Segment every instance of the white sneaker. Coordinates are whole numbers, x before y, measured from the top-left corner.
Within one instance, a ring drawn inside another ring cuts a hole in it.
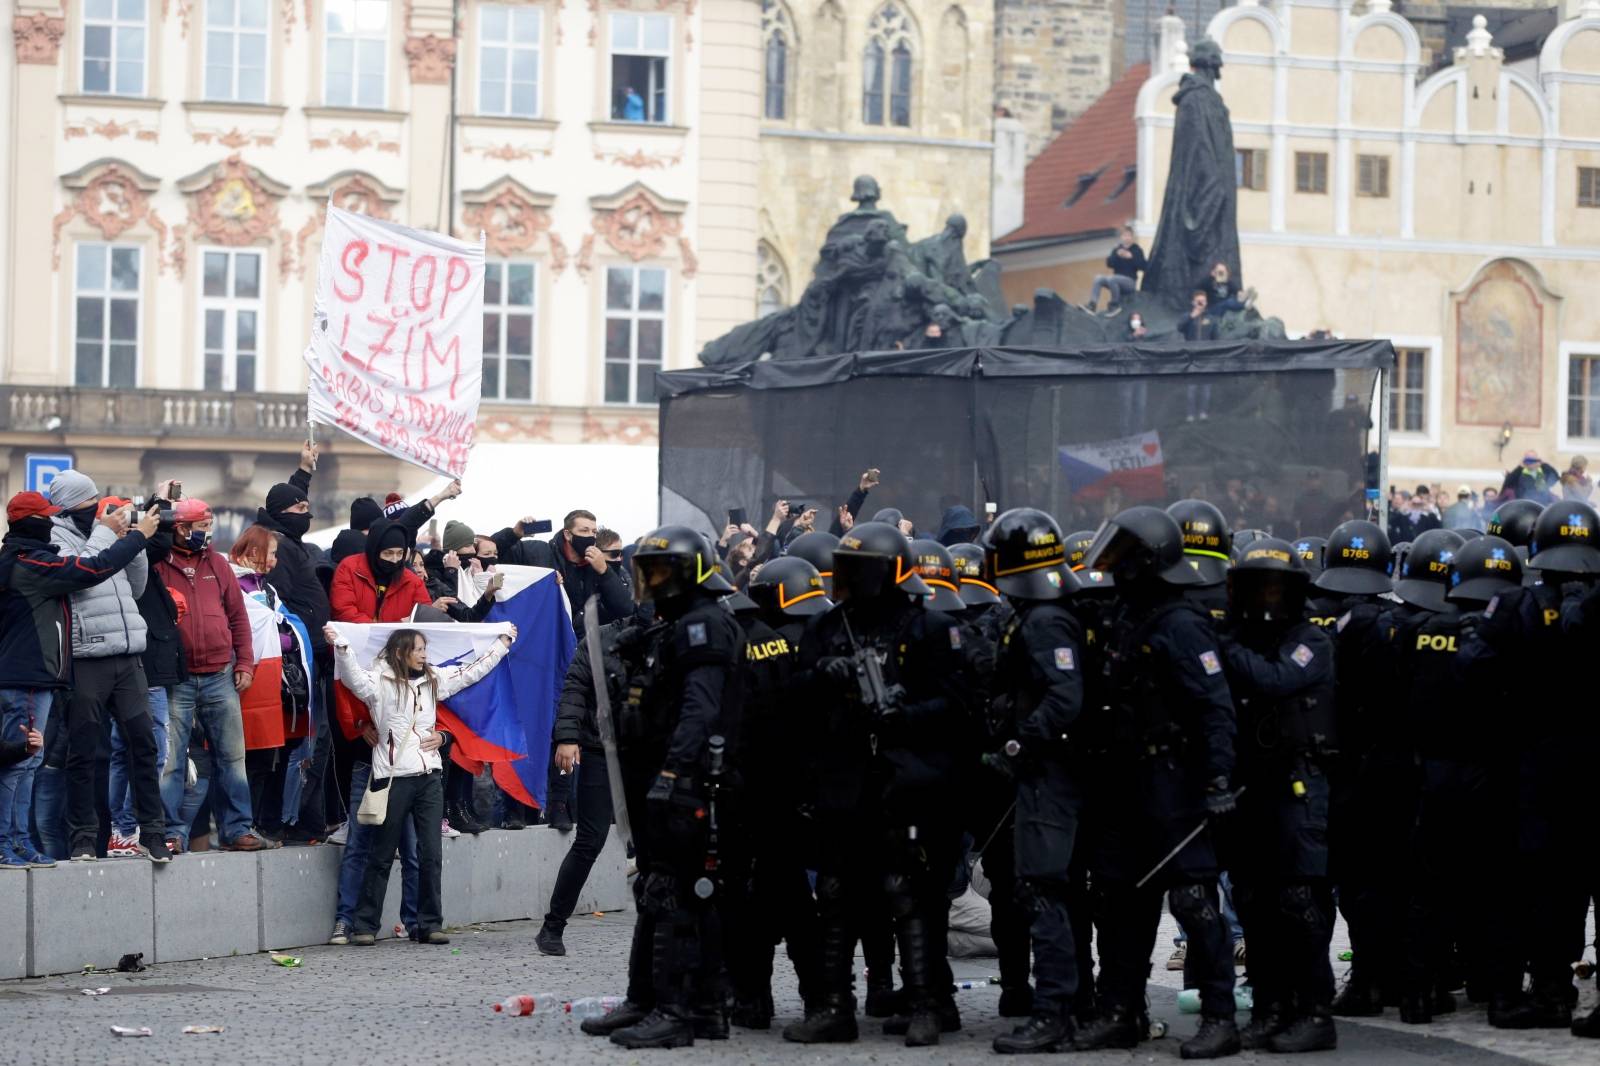
[[[339,828],[328,836],[327,842],[331,844],[343,845],[347,845],[348,829],[348,822],[340,825]]]
[[[107,858],[140,857],[139,842],[137,836],[125,837],[113,830],[107,846]]]
[[[442,836],[447,838],[454,837],[458,837],[462,834],[451,827],[448,819],[441,819],[441,830]]]

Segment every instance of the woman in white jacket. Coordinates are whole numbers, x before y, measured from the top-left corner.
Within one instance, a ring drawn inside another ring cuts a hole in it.
[[[474,662],[438,671],[428,664],[424,634],[411,628],[393,631],[370,671],[362,665],[331,624],[323,631],[340,661],[342,679],[353,695],[367,705],[376,735],[372,748],[371,783],[388,780],[389,799],[383,823],[376,828],[350,943],[367,947],[374,943],[390,872],[406,818],[412,819],[419,845],[418,928],[412,935],[419,943],[446,944],[450,941],[442,931],[442,869],[441,836],[437,829],[443,816],[443,774],[440,750],[450,738],[437,729],[436,712],[438,702],[481,680],[503,658],[516,636],[515,627]]]

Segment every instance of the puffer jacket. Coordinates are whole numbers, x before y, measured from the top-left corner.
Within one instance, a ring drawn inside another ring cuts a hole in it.
[[[147,626],[136,601],[147,590],[148,562],[142,550],[127,566],[107,581],[72,594],[72,653],[75,658],[89,659],[144,654],[147,644]],[[104,524],[96,522],[88,536],[82,535],[69,516],[64,513],[53,518],[52,540],[62,556],[95,556],[108,550],[120,539]]]
[[[380,738],[372,750],[371,771],[373,779],[422,775],[442,768],[441,751],[422,751],[421,741],[437,729],[437,705],[433,688],[427,676],[397,682],[387,663],[376,662],[370,670],[363,666],[348,643],[339,643],[335,649],[343,684],[365,705]],[[469,663],[442,669],[428,667],[437,680],[437,700],[444,700],[484,678],[506,654],[509,646],[498,638],[486,653]]]

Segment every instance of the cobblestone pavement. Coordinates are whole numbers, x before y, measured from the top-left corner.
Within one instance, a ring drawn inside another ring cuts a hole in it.
[[[506,923],[458,930],[450,948],[389,942],[368,949],[319,947],[300,951],[304,966],[289,970],[273,964],[265,954],[156,966],[141,974],[56,978],[0,983],[0,1027],[15,1066],[198,1063],[289,1065],[300,1063],[472,1063],[481,1066],[550,1062],[568,1065],[712,1060],[732,1064],[801,1063],[938,1064],[990,1060],[989,1041],[1006,1026],[995,1014],[997,989],[959,992],[966,1028],[935,1050],[912,1051],[875,1030],[856,1045],[817,1049],[785,1044],[776,1032],[736,1032],[729,1043],[701,1043],[688,1052],[626,1052],[581,1034],[575,1020],[565,1015],[511,1019],[492,1014],[489,1004],[514,993],[552,992],[564,997],[620,993],[632,921],[630,913],[576,919],[567,932],[568,957],[544,958],[533,948],[537,922]],[[1393,1016],[1367,1024],[1340,1022],[1341,1049],[1315,1061],[1384,1064],[1531,1062],[1559,1066],[1596,1063],[1600,1046],[1560,1032],[1513,1034],[1489,1029],[1480,1008],[1470,1008],[1431,1027],[1404,1027]],[[1152,1010],[1172,1026],[1168,1038],[1143,1044],[1138,1051],[1074,1056],[1073,1061],[1114,1063],[1176,1061],[1179,1040],[1194,1031],[1195,1018],[1176,1012],[1177,975],[1163,969],[1172,926],[1167,918],[1153,964]],[[780,1014],[790,1019],[800,1012],[791,976],[777,989]],[[959,979],[991,976],[994,960],[956,960]],[[111,1025],[151,1027],[151,1039],[116,1038]],[[225,1025],[221,1035],[180,1035],[184,1025]],[[110,985],[109,995],[86,998],[80,988]],[[1583,1006],[1594,1004],[1592,985],[1584,991]]]

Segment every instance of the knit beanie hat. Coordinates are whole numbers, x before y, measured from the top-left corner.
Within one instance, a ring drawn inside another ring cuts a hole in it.
[[[356,531],[369,530],[383,515],[382,509],[372,497],[359,497],[351,503],[349,528]]]
[[[269,490],[266,497],[266,509],[269,515],[276,515],[287,511],[290,507],[302,502],[307,502],[308,498],[305,492],[290,483],[279,483],[272,486]]]
[[[70,510],[97,499],[100,495],[92,479],[75,469],[68,469],[60,472],[50,482],[47,491],[51,503],[63,510]]]
[[[452,519],[446,523],[442,538],[442,550],[446,552],[457,551],[474,543],[475,537],[474,531],[464,523]]]

